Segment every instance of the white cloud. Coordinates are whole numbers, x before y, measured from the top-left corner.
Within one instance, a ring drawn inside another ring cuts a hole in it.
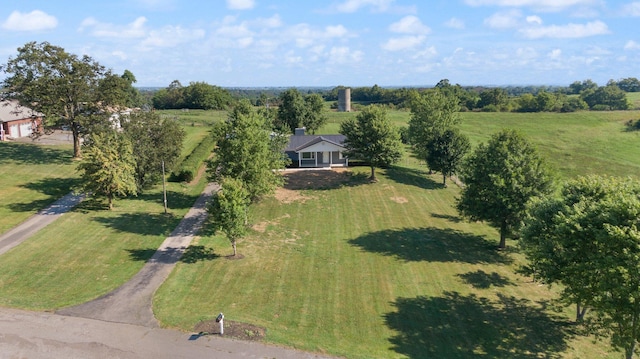
[[[532,39],[549,38],[581,38],[607,34],[610,33],[607,25],[601,21],[596,21],[585,24],[570,24],[561,26],[555,25],[543,27],[537,27],[522,29],[519,32],[526,38]]]
[[[517,27],[520,23],[520,19],[523,17],[521,11],[513,9],[515,10],[511,10],[497,13],[484,20],[484,24],[494,29],[505,29]]]
[[[632,16],[636,17],[640,16],[640,1],[637,1],[632,3],[628,4],[623,7],[623,13],[627,16]]]
[[[328,57],[328,62],[332,64],[339,64],[356,63],[361,61],[364,56],[363,52],[359,51],[351,51],[349,47],[343,46],[338,47],[332,47],[329,52]]]
[[[13,11],[9,16],[2,24],[2,28],[12,31],[36,31],[53,29],[57,27],[59,21],[53,16],[49,15],[42,11],[38,10],[35,10],[29,13],[22,13],[18,11]]]
[[[246,10],[254,8],[255,4],[255,0],[226,0],[227,6],[227,8],[234,10]]]
[[[151,31],[148,36],[141,44],[145,47],[172,47],[182,43],[185,43],[204,38],[205,34],[205,31],[200,29],[185,29],[179,26],[166,26],[162,28],[163,29]]]
[[[82,32],[86,29],[90,29],[90,34],[97,37],[128,38],[140,38],[146,36],[145,22],[148,20],[144,17],[139,17],[129,24],[123,26],[107,23],[102,23],[91,17],[90,17],[83,20],[78,30]]]
[[[385,43],[381,45],[382,49],[389,51],[398,51],[411,49],[421,44],[425,41],[426,37],[424,36],[404,36],[406,37],[394,38],[390,39]]]
[[[429,34],[431,30],[428,26],[424,25],[418,17],[410,15],[403,18],[399,21],[390,25],[389,30],[395,33],[411,34],[418,35],[424,35]]]
[[[640,43],[639,43],[635,41],[631,40],[627,42],[624,47],[624,50],[631,50],[633,51],[640,50]]]
[[[345,27],[341,25],[336,25],[338,26],[327,26],[325,29],[325,36],[328,37],[343,37],[347,35],[348,31]]]
[[[463,20],[459,19],[454,17],[455,18],[452,18],[445,23],[445,26],[450,28],[457,29],[463,29],[465,28],[465,24]]]
[[[579,6],[586,6],[595,4],[599,0],[465,0],[465,3],[471,6],[490,6],[513,7],[529,7],[551,11],[559,11],[570,7]]]
[[[558,59],[560,58],[562,54],[562,50],[558,49],[555,49],[553,50],[547,54],[547,58],[548,57],[551,59]]]
[[[388,9],[391,3],[392,3],[396,0],[347,0],[336,7],[339,12],[351,13],[355,12],[364,7],[370,6],[373,7],[379,11],[384,11]]]
[[[543,23],[542,19],[538,16],[527,16],[526,19],[527,23],[540,25]]]

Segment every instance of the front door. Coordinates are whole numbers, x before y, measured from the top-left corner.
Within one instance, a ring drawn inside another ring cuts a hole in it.
[[[330,160],[331,152],[325,151],[324,153],[323,151],[322,162],[324,164],[329,164],[330,162]]]

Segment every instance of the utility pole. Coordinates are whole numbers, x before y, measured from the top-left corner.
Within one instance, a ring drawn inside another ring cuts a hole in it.
[[[162,169],[163,187],[163,199],[164,209],[164,213],[167,214],[167,197],[166,193],[165,176],[165,169],[164,160],[162,160]]]

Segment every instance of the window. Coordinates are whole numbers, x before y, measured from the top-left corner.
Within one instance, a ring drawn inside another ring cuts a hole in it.
[[[315,152],[303,152],[302,155],[302,159],[305,160],[311,159],[315,159]]]

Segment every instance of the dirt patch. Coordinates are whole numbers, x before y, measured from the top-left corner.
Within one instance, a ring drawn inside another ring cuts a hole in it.
[[[265,221],[252,225],[252,229],[258,232],[263,233],[265,232],[269,225],[279,225],[279,220],[291,217],[288,213],[286,213],[278,219],[273,221]]]
[[[315,197],[310,196],[306,196],[298,191],[284,188],[278,188],[275,193],[275,198],[282,203],[289,204],[295,202],[304,202]]]
[[[402,204],[410,202],[404,197],[391,197],[390,199],[395,202],[398,203]]]
[[[266,329],[255,325],[237,322],[225,319],[224,322],[224,337],[250,341],[262,341],[266,333]],[[212,335],[220,335],[219,323],[214,320],[199,322],[194,328],[194,331],[198,333],[196,336]]]

